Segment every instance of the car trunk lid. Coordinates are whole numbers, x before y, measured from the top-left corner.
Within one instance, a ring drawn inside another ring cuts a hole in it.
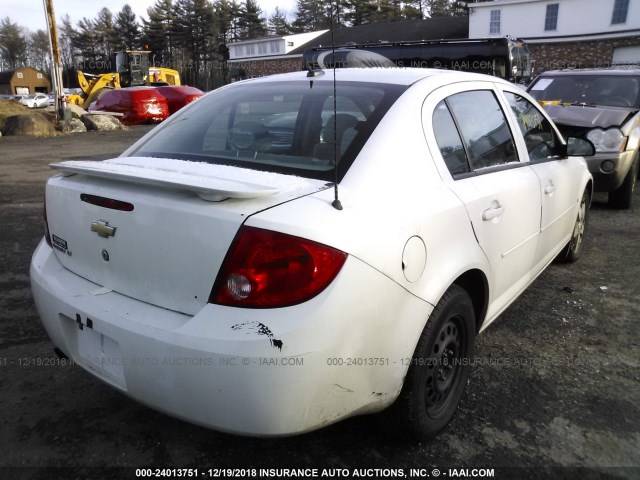
[[[111,290],[155,305],[189,314],[196,314],[207,302],[213,282],[238,229],[249,216],[284,202],[327,188],[325,182],[291,176],[232,167],[164,159],[123,157],[103,162],[77,161],[51,165],[63,173],[48,180],[46,193],[47,219],[56,256],[67,269],[97,284],[96,294]]]

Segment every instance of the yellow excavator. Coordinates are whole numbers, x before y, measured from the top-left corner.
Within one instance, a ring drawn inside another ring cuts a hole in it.
[[[87,109],[91,103],[98,99],[105,89],[111,89],[135,86],[148,86],[181,85],[179,72],[169,68],[149,66],[149,57],[150,51],[143,51],[130,50],[116,53],[115,58],[116,71],[102,74],[91,74],[78,71],[77,75],[81,93],[70,95],[67,99],[68,103],[75,104]]]

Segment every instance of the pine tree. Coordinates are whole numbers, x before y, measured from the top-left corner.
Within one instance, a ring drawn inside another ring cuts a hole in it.
[[[377,6],[375,0],[342,0],[342,13],[345,23],[351,26],[357,26],[373,22],[375,19],[377,11]]]
[[[21,29],[17,24],[13,23],[9,17],[7,17],[0,21],[0,57],[5,67],[9,69],[14,69],[23,65],[26,61],[27,41],[25,36]]]
[[[248,39],[258,38],[266,36],[267,32],[266,21],[261,17],[262,11],[255,0],[246,0],[241,6],[239,21],[240,32],[239,35],[241,40]]]
[[[213,6],[206,0],[178,0],[175,5],[175,16],[174,29],[177,46],[182,49],[183,57],[180,62],[179,69],[186,83],[208,89],[209,85],[209,76],[208,65],[216,48],[215,44],[214,15]]]
[[[218,41],[221,43],[225,43],[234,42],[239,40],[239,18],[241,7],[235,0],[217,0],[214,4],[214,15],[217,27],[218,37]]]
[[[376,13],[374,17],[374,22],[392,22],[397,21],[404,20],[402,9],[402,6],[400,0],[378,0],[378,8]]]
[[[49,71],[50,67],[50,58],[49,37],[46,31],[40,29],[34,33],[30,33],[28,41],[28,64],[33,67],[45,71]]]
[[[140,44],[140,29],[135,14],[129,5],[125,4],[120,12],[117,14],[115,22],[115,29],[118,39],[118,46],[124,50],[131,50],[139,48]]]
[[[452,16],[453,14],[451,6],[449,0],[429,0],[429,8],[430,16],[433,17]]]
[[[287,35],[291,33],[291,27],[284,12],[280,10],[277,5],[273,13],[270,17],[268,23],[268,28],[269,34],[278,36]]]
[[[173,66],[175,43],[173,25],[175,21],[174,8],[172,0],[157,0],[155,4],[147,9],[148,20],[143,19],[143,35],[142,37],[157,65]]]
[[[415,19],[424,19],[427,6],[428,0],[409,0],[404,2],[403,11],[404,18],[408,20]]]
[[[294,13],[294,20],[292,23],[292,29],[295,33],[299,33],[327,29],[331,27],[331,10],[336,8],[334,4],[337,0],[326,1],[316,0],[297,0],[296,5],[296,9]]]
[[[77,23],[77,30],[73,30],[71,40],[73,49],[81,56],[83,60],[94,61],[99,50],[99,41],[94,22],[91,20],[85,17]],[[88,70],[92,69],[82,65],[80,69]]]
[[[60,47],[60,59],[62,62],[62,69],[66,71],[73,68],[74,64],[74,54],[72,40],[76,33],[71,22],[71,18],[68,14],[63,15],[58,24],[58,44]],[[64,83],[68,85],[69,81]]]
[[[98,54],[103,56],[105,60],[111,59],[114,52],[119,45],[118,36],[115,29],[114,21],[112,12],[108,8],[104,7],[99,12],[94,22],[97,39]]]

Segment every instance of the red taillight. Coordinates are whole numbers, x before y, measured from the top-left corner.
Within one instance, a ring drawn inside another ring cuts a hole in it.
[[[338,274],[347,258],[346,253],[319,243],[281,233],[246,226],[241,228],[229,251],[214,285],[209,302],[231,306],[261,308],[273,308],[290,306],[309,300],[324,290]]]

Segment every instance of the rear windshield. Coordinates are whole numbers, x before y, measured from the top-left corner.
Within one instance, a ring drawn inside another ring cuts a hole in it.
[[[168,125],[129,155],[134,156],[162,157],[235,166],[290,174],[330,181],[334,180],[334,157],[338,163],[338,179],[341,179],[385,113],[407,87],[388,84],[337,82],[335,103],[332,82],[297,81],[293,82],[249,82],[212,92],[199,100],[187,110],[167,120]]]
[[[561,76],[541,76],[529,87],[529,93],[538,100],[568,104],[591,104],[595,105],[640,108],[640,77],[605,75],[563,75]]]

